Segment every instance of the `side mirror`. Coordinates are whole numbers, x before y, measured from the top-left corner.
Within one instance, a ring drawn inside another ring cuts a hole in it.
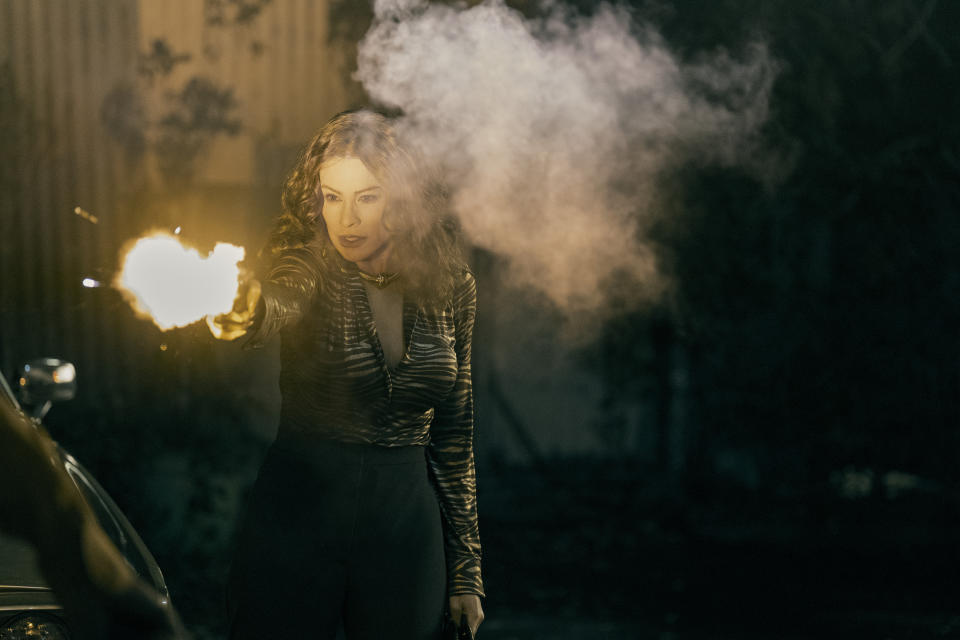
[[[76,393],[76,369],[72,363],[56,358],[40,358],[24,364],[17,381],[20,403],[27,409],[30,416],[38,420],[42,419],[49,410],[53,402],[59,402],[72,399]]]

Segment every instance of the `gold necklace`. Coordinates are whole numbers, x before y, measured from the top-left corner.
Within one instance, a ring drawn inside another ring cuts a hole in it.
[[[381,290],[400,277],[400,272],[388,273],[381,272],[376,275],[369,274],[359,269],[358,272],[361,278],[376,285]]]

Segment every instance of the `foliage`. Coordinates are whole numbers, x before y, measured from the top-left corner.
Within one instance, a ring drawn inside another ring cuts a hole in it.
[[[174,52],[165,39],[155,39],[150,50],[140,55],[138,65],[138,74],[148,82],[152,82],[156,78],[161,78],[169,75],[178,65],[189,62],[192,58],[192,54]]]
[[[253,22],[261,13],[266,6],[270,4],[272,0],[204,0],[204,10],[206,24],[211,26],[244,25]]]
[[[164,89],[165,83],[179,66],[189,63],[193,57],[190,53],[176,52],[164,39],[156,39],[148,51],[140,55],[138,66],[138,82],[119,82],[105,97],[101,105],[100,118],[108,132],[124,146],[131,161],[141,161],[147,151],[155,152],[160,171],[165,180],[172,185],[182,185],[190,182],[195,171],[197,162],[218,135],[237,135],[243,124],[234,114],[239,105],[233,89],[201,75],[192,75],[177,89]]]
[[[189,179],[197,159],[218,134],[236,135],[240,131],[241,122],[230,115],[238,104],[232,88],[222,88],[209,78],[194,76],[177,92],[167,94],[169,109],[158,121],[155,149],[159,157],[161,172],[171,180],[181,182]]]

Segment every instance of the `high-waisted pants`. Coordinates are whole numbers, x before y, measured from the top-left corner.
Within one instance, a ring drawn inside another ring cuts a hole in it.
[[[270,449],[255,484],[240,533],[227,593],[231,639],[333,639],[341,621],[348,640],[439,639],[446,593],[445,561],[438,499],[428,478],[424,447],[411,446],[392,448],[282,435]]]

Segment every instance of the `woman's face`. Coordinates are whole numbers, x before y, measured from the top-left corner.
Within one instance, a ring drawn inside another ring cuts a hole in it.
[[[389,253],[391,236],[382,223],[387,197],[385,188],[360,159],[349,157],[332,159],[320,167],[320,180],[323,202],[322,213],[331,242],[343,258],[357,264],[360,269],[370,273],[385,271]]]

